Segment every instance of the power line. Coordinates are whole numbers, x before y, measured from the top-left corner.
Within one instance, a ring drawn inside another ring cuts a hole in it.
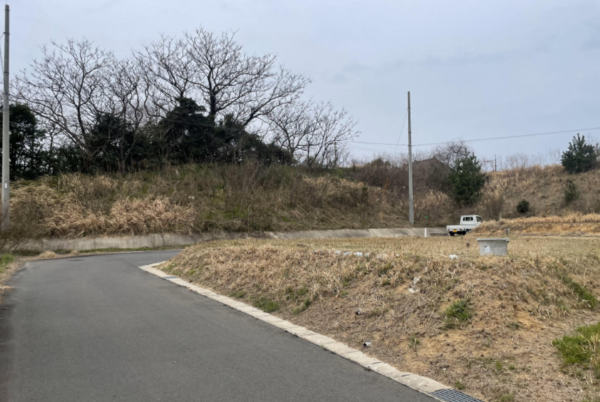
[[[356,147],[352,147],[352,146],[349,148],[356,150],[366,151],[373,152],[386,152],[382,150],[371,149]]]
[[[596,130],[600,130],[600,127],[595,127],[591,128],[586,128],[549,132],[508,136],[487,138],[482,138],[466,140],[457,140],[463,142],[478,142],[496,140],[528,137],[539,136],[552,135],[556,134],[577,132],[584,131]],[[408,144],[381,143],[353,141],[352,142],[354,143],[370,145],[383,145],[387,146],[406,145]],[[424,146],[439,145],[451,143],[457,141],[448,141],[444,142],[431,143],[417,144],[413,144],[412,147],[419,146]]]
[[[462,142],[479,142],[484,141],[505,139],[516,138],[528,137],[549,135],[565,133],[569,133],[590,130],[599,130],[600,127],[596,127],[592,128],[587,128],[570,130],[550,132],[542,133],[528,134],[512,136],[496,137],[490,138],[486,138],[466,140]],[[441,142],[437,143],[433,143],[413,145],[416,146],[425,146],[446,144],[451,142]]]
[[[395,154],[399,145],[401,145],[400,142],[402,135],[404,126],[406,122],[406,119],[408,115],[408,108],[405,114],[405,117],[404,117],[402,126],[400,132],[398,142],[396,145],[394,152],[394,154]],[[404,145],[406,144],[401,144]]]
[[[388,143],[382,143],[368,142],[354,141],[350,141],[350,142],[359,144],[374,145],[380,145],[393,146],[397,145],[398,146],[402,145],[405,146],[409,144],[404,144],[396,143],[398,144]]]

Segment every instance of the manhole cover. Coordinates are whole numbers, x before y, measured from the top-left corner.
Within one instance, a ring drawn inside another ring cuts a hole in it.
[[[441,389],[430,394],[446,402],[484,402],[480,400],[458,391],[451,389]]]

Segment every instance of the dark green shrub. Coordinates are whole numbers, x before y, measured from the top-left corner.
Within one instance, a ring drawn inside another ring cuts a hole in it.
[[[530,205],[528,201],[524,199],[518,203],[518,204],[516,208],[518,213],[524,214],[530,211]]]
[[[564,196],[565,198],[565,202],[568,204],[579,199],[580,193],[575,183],[571,180],[567,180],[566,185]]]

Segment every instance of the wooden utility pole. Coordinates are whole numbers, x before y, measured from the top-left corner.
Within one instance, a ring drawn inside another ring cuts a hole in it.
[[[3,109],[2,140],[2,207],[1,211],[2,217],[1,230],[4,231],[9,228],[10,220],[9,198],[10,194],[10,184],[9,135],[9,5],[5,5],[5,28],[4,37],[5,41],[4,46],[4,80]]]
[[[414,216],[413,193],[413,178],[412,155],[412,149],[411,126],[411,111],[410,94],[410,90],[408,93],[408,148],[408,157],[409,179],[409,221],[411,225],[414,225]]]

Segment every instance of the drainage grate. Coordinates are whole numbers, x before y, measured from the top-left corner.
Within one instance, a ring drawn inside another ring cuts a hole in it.
[[[431,393],[431,395],[444,401],[451,402],[484,402],[480,400],[458,391],[451,389],[442,389]]]

